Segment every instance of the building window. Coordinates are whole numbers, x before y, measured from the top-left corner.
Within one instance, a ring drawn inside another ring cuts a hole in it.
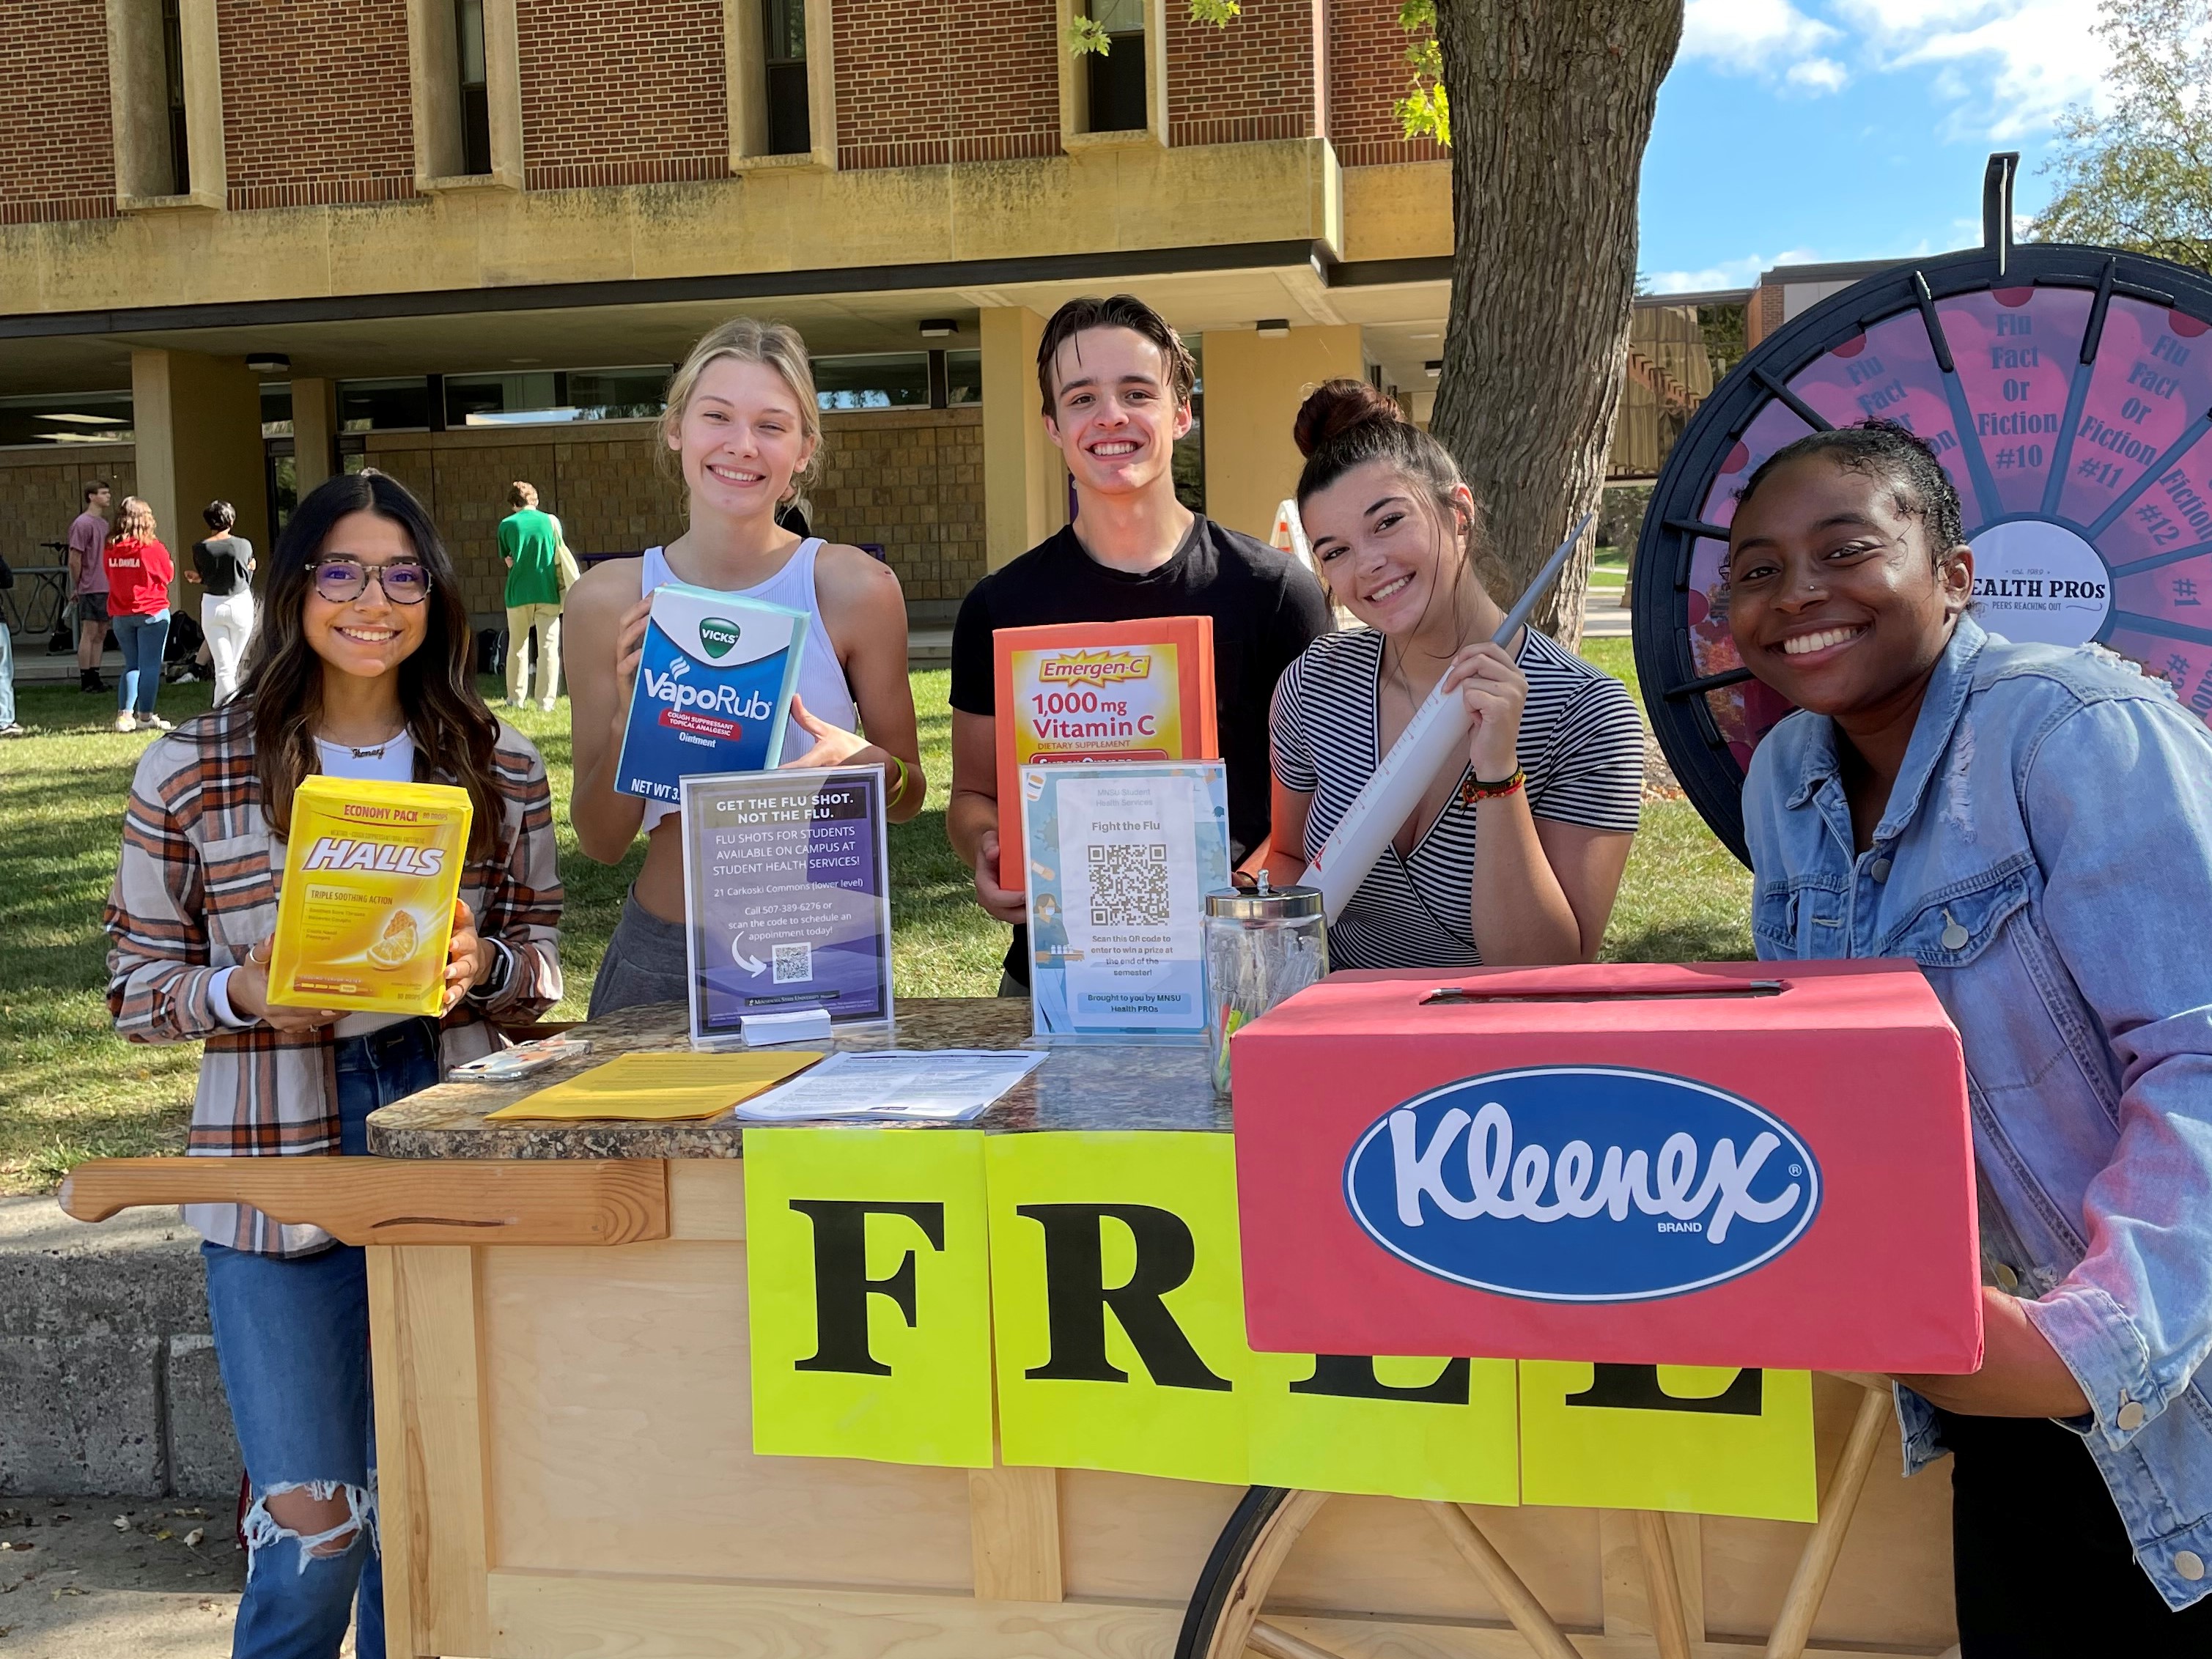
[[[823,357],[813,361],[818,408],[824,412],[896,408],[928,408],[931,404],[930,353],[908,353]]]
[[[805,154],[812,148],[809,102],[805,9],[805,0],[761,0],[766,86],[768,153],[776,155]]]
[[[1109,51],[1086,55],[1088,130],[1094,132],[1134,131],[1147,127],[1144,13],[1146,0],[1087,0],[1087,15],[1105,32]]]
[[[459,97],[462,173],[485,176],[492,172],[489,116],[488,76],[483,0],[454,0],[456,61]]]
[[[430,424],[430,402],[428,379],[418,377],[343,380],[337,389],[340,432],[353,434],[392,430],[428,430]]]
[[[161,12],[163,64],[168,154],[168,193],[180,196],[189,194],[191,186],[180,0],[162,0]]]
[[[0,447],[47,447],[133,441],[132,395],[128,390],[70,394],[46,394],[0,398]]]
[[[669,369],[658,366],[443,377],[445,421],[447,428],[547,424],[653,418],[660,415]]]
[[[957,350],[945,353],[948,406],[980,405],[982,400],[981,354],[980,350]]]
[[[261,434],[264,440],[289,439],[294,436],[292,389],[289,382],[262,382],[260,389]]]

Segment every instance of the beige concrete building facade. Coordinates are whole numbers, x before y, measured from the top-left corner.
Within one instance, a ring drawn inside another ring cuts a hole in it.
[[[584,556],[635,552],[681,528],[681,495],[655,462],[652,390],[703,330],[738,312],[791,322],[807,337],[823,387],[825,441],[806,495],[817,532],[883,549],[920,621],[946,618],[969,585],[1065,521],[1066,477],[1038,421],[1033,356],[1044,317],[1073,295],[1128,290],[1162,309],[1202,357],[1200,434],[1177,471],[1187,496],[1232,526],[1265,536],[1297,473],[1289,422],[1304,387],[1334,374],[1369,377],[1424,416],[1444,321],[1451,229],[1448,163],[1390,125],[1405,40],[1392,4],[1253,0],[1226,31],[1189,24],[1177,0],[1141,8],[1142,125],[1098,131],[1093,117],[1122,94],[1056,46],[1069,3],[915,11],[895,38],[852,0],[805,0],[802,82],[763,62],[762,0],[646,0],[610,11],[586,0],[357,0],[357,74],[315,89],[292,84],[331,44],[305,12],[184,0],[175,39],[147,33],[159,0],[112,0],[90,72],[109,83],[106,127],[59,159],[0,138],[0,539],[18,563],[62,534],[90,475],[148,496],[172,545],[189,545],[205,500],[234,500],[244,533],[265,546],[289,501],[337,467],[380,466],[422,492],[464,563],[472,610],[498,611],[494,532],[511,478],[530,479]],[[605,52],[644,53],[638,86],[696,85],[705,100],[680,113],[601,88]],[[33,31],[63,0],[39,0],[0,28]]]

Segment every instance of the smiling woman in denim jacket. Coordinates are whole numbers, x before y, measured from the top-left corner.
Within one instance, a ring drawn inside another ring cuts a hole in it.
[[[2212,1654],[2212,738],[2158,680],[2100,649],[2010,644],[1972,618],[1972,566],[1956,495],[1930,450],[1900,427],[1875,423],[1809,436],[1773,455],[1741,492],[1729,538],[1729,624],[1746,665],[1798,708],[1756,750],[1744,792],[1762,958],[1911,957],[1920,963],[1963,1039],[1977,1161],[1984,1271],[1984,1365],[1972,1376],[1901,1377],[1898,1398],[1909,1469],[1953,1451],[1954,1571],[1963,1656]]]

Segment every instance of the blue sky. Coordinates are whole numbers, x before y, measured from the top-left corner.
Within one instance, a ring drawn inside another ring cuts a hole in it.
[[[1689,0],[1682,49],[1662,93],[1643,177],[1639,268],[1655,291],[1745,286],[1773,264],[1909,257],[1978,243],[1980,180],[1986,154],[2002,148],[2022,152],[2015,210],[2031,215],[2048,199],[2051,182],[2040,173],[2067,106],[2097,100],[2107,53],[2092,33],[2095,0]]]

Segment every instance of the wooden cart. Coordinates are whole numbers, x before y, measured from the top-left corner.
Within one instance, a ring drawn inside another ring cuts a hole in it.
[[[373,1158],[106,1160],[80,1167],[63,1195],[70,1213],[96,1220],[128,1204],[240,1200],[368,1246],[390,1651],[459,1659],[729,1656],[751,1659],[1233,1659],[1246,1650],[1289,1659],[1473,1659],[1490,1656],[1936,1655],[1951,1645],[1948,1483],[1940,1473],[1905,1482],[1887,1400],[1846,1378],[1815,1379],[1823,1511],[1820,1525],[1547,1508],[1495,1509],[1222,1486],[1076,1469],[960,1470],[754,1455],[750,1448],[744,1176],[735,1128],[698,1125],[485,1125],[482,1114],[558,1074],[514,1086],[446,1085],[372,1118]],[[1057,1054],[983,1124],[995,1129],[1115,1127],[1114,1058],[1092,1052],[1073,1070]],[[1227,1129],[1196,1057],[1120,1050],[1145,1099],[1135,1127]],[[981,1000],[904,1005],[897,1039],[908,1046],[1008,1046],[1026,1035],[1025,1007]],[[588,1026],[595,1062],[628,1048],[683,1046],[681,1011],[655,1008]]]

